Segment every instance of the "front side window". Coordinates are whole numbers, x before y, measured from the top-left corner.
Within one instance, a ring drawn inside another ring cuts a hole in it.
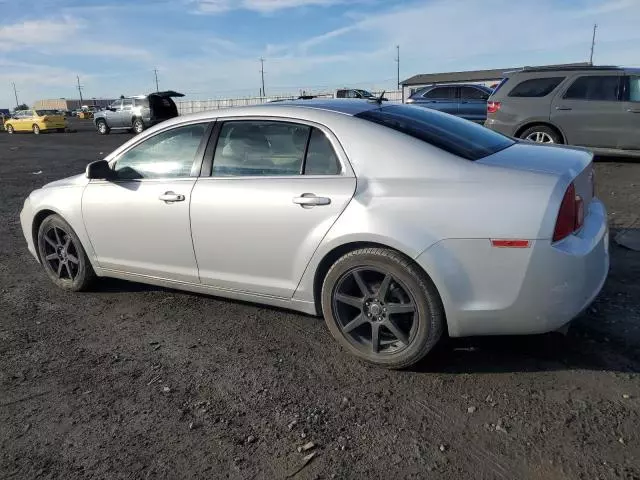
[[[124,153],[116,162],[115,170],[119,179],[144,179],[189,177],[192,167],[206,128],[208,124],[197,124],[173,128],[151,137]]]
[[[133,99],[124,99],[123,102],[123,109],[128,110],[129,110],[132,108],[133,104]]]
[[[423,98],[436,99],[455,99],[456,96],[455,91],[455,87],[436,87],[423,94]]]
[[[636,102],[640,102],[640,76],[631,76],[629,79],[629,101]]]
[[[460,95],[461,99],[474,100],[486,100],[490,94],[478,88],[462,86],[460,89]]]
[[[108,107],[116,110],[121,109],[122,105],[122,100],[116,100]]]
[[[477,124],[452,115],[448,115],[431,109],[405,105],[393,105],[370,110],[360,113],[355,116],[378,124],[397,131],[423,141],[450,153],[469,160],[476,160],[500,151],[514,144],[512,139]]]
[[[575,80],[573,84],[568,88],[563,98],[569,99],[597,101],[616,101],[619,99],[620,83],[620,76],[582,76]]]
[[[544,97],[550,93],[563,81],[565,77],[549,77],[547,78],[538,78],[526,80],[523,81],[514,87],[509,94],[509,97]]]

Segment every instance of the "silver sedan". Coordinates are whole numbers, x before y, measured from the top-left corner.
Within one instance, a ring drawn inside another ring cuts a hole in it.
[[[543,333],[564,328],[600,291],[609,269],[607,216],[602,203],[594,196],[592,154],[580,149],[518,142],[467,121],[428,109],[355,100],[313,100],[233,109],[178,117],[156,126],[129,141],[102,160],[89,164],[84,174],[53,182],[29,194],[20,216],[28,248],[54,283],[67,290],[86,290],[96,277],[108,276],[276,306],[324,316],[330,332],[347,351],[368,362],[392,368],[409,367],[427,354],[446,331],[451,336]]]

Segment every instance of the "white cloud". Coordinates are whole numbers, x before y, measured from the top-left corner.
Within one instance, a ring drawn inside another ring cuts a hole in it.
[[[579,13],[581,16],[598,15],[607,14],[624,10],[634,7],[638,7],[640,4],[639,0],[605,0],[607,1],[597,3]]]
[[[215,14],[238,9],[250,10],[265,13],[274,12],[280,10],[302,7],[315,6],[329,6],[344,3],[349,3],[349,0],[187,0],[187,4],[195,4],[198,12]]]
[[[61,43],[71,36],[75,35],[80,28],[80,24],[76,19],[66,16],[58,20],[35,20],[4,26],[0,26],[0,50],[5,51],[9,51],[26,48],[37,45]]]

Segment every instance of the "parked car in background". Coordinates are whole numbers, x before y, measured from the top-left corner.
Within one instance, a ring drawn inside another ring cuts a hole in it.
[[[445,331],[451,336],[533,334],[561,329],[587,307],[603,286],[609,267],[607,216],[603,203],[594,196],[592,153],[574,147],[554,148],[513,140],[474,123],[433,110],[406,105],[358,100],[313,99],[205,112],[171,119],[131,139],[104,159],[88,165],[85,173],[54,182],[30,193],[19,216],[28,249],[42,265],[43,273],[62,289],[76,291],[88,288],[95,276],[109,276],[298,310],[323,316],[332,335],[347,352],[376,365],[398,369],[416,363],[431,350]]]
[[[510,136],[541,143],[553,143],[568,144],[592,148],[602,152],[613,151],[640,154],[640,69],[601,66],[556,68],[526,68],[506,73],[505,77],[488,101],[486,127]]]
[[[406,101],[406,103],[437,110],[479,123],[485,123],[487,110],[486,105],[487,100],[492,93],[491,89],[482,85],[472,84],[456,84],[444,85],[445,84],[425,87],[413,93]]]
[[[335,94],[335,98],[342,98],[365,99],[373,99],[378,98],[373,94],[367,90],[359,89],[338,89]],[[387,101],[388,99],[383,97],[382,100]]]
[[[144,96],[137,96],[119,99],[114,102],[104,111],[96,112],[94,116],[94,123],[98,132],[103,135],[108,133],[113,129],[131,130],[136,133],[140,133],[149,127],[165,120],[178,116],[178,109],[171,97],[181,97],[185,95],[174,91],[157,92]]]
[[[32,131],[35,135],[45,131],[53,131],[64,132],[67,126],[65,117],[54,110],[25,110],[15,112],[10,118],[5,121],[5,128],[8,133]]]

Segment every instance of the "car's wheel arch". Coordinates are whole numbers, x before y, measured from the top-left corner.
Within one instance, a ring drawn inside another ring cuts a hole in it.
[[[559,126],[554,123],[550,121],[544,120],[538,120],[534,121],[529,121],[519,126],[516,130],[514,136],[520,139],[520,135],[526,130],[532,127],[538,126],[542,126],[547,127],[555,131],[561,138],[564,144],[568,144],[567,138],[563,130]]]
[[[382,248],[395,251],[406,257],[410,261],[420,268],[431,281],[440,295],[440,292],[437,284],[426,270],[414,260],[415,255],[410,254],[407,248],[398,247],[398,245],[393,246],[393,242],[384,242],[362,239],[364,240],[350,241],[336,245],[323,255],[316,267],[313,277],[313,299],[317,313],[322,315],[322,307],[321,302],[323,282],[332,265],[341,257],[353,251],[365,248]]]
[[[40,263],[42,262],[37,246],[38,244],[38,233],[41,225],[45,219],[52,215],[57,215],[70,225],[80,240],[81,244],[85,251],[93,268],[95,269],[96,265],[92,246],[89,240],[85,236],[84,226],[79,228],[72,222],[68,220],[70,219],[57,209],[47,206],[38,210],[33,216],[31,231],[32,241],[35,248],[36,254]]]

